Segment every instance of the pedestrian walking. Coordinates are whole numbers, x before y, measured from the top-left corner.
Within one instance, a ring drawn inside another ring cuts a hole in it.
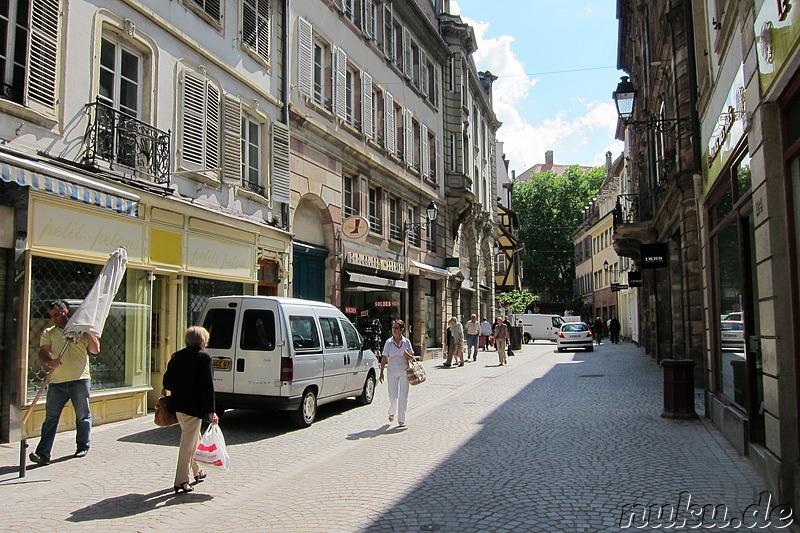
[[[465,331],[467,339],[467,351],[466,358],[468,361],[471,355],[473,361],[477,361],[478,347],[478,341],[481,331],[481,326],[477,319],[477,315],[472,313],[470,321],[466,322]]]
[[[483,351],[488,351],[489,344],[490,342],[489,338],[492,334],[492,326],[490,322],[484,317],[481,323],[481,330],[480,334],[483,341]]]
[[[209,333],[204,327],[192,326],[186,330],[184,337],[186,347],[173,354],[163,378],[163,387],[171,392],[171,407],[175,412],[181,428],[180,444],[173,488],[176,494],[192,492],[195,488],[189,484],[190,472],[197,483],[208,477],[192,457],[199,443],[202,422],[206,419],[212,424],[218,424],[219,419],[215,411],[213,372],[211,356],[205,350],[210,337]]]
[[[603,331],[603,322],[598,315],[593,323],[591,328],[592,330],[592,334],[595,340],[597,345],[601,344],[602,335]]]
[[[448,334],[449,332],[448,342],[447,359],[444,366],[448,367],[452,365],[455,358],[455,364],[459,366],[464,366],[463,346],[464,336],[464,330],[462,326],[455,317],[451,317],[448,321]]]
[[[384,369],[388,366],[387,379],[389,402],[388,419],[390,423],[394,421],[396,414],[399,427],[406,427],[406,412],[408,399],[409,385],[406,370],[409,366],[409,362],[416,360],[410,340],[404,337],[404,322],[398,319],[392,322],[392,336],[386,341],[382,353],[379,381],[384,382]]]
[[[497,317],[494,333],[495,345],[497,349],[497,352],[500,365],[506,364],[508,356],[506,350],[506,346],[509,340],[509,334],[510,334],[508,325],[504,321],[502,317]]]
[[[40,336],[38,358],[41,365],[53,373],[48,387],[45,408],[45,419],[42,425],[40,440],[34,452],[28,456],[31,461],[40,465],[49,464],[60,417],[67,401],[71,401],[75,412],[76,420],[76,450],[73,457],[85,457],[90,448],[91,419],[90,402],[90,370],[89,353],[96,354],[100,352],[100,343],[96,336],[87,332],[74,342],[64,337],[63,333],[69,319],[70,309],[68,303],[63,300],[56,300],[49,305],[48,312],[53,325],[45,329]],[[62,354],[60,360],[57,354]]]
[[[621,328],[621,324],[614,315],[609,322],[609,333],[610,341],[615,344],[619,344],[619,336]]]

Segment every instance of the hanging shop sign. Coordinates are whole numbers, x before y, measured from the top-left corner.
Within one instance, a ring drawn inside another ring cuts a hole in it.
[[[358,240],[364,238],[369,231],[369,222],[366,218],[359,216],[352,216],[345,219],[342,224],[341,233],[342,237],[353,240]]]
[[[642,277],[641,272],[628,272],[628,287],[639,287],[643,286]]]
[[[641,267],[647,269],[668,267],[668,247],[667,243],[651,243],[641,245]]]
[[[800,41],[800,23],[798,23],[798,7],[795,0],[773,0],[763,2],[761,8],[756,16],[753,29],[756,37],[756,45],[760,82],[763,94],[768,98],[770,92],[774,89],[783,71],[793,66],[791,62],[795,55],[795,51]]]

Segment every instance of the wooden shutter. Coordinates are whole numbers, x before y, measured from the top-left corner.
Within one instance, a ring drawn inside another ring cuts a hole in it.
[[[298,91],[309,99],[313,97],[313,67],[314,63],[313,52],[313,29],[311,24],[303,18],[299,16],[298,21],[298,44],[299,48],[298,53]]]
[[[272,125],[271,147],[272,159],[272,170],[271,174],[272,190],[272,199],[277,202],[290,203],[290,132],[289,127],[276,121]]]
[[[396,153],[395,116],[395,111],[394,107],[393,96],[387,91],[384,98],[384,110],[385,118],[384,122],[385,126],[385,136],[386,148],[389,153]]]
[[[182,167],[197,170],[205,167],[204,155],[205,137],[204,125],[205,121],[205,79],[192,71],[184,69],[182,73],[182,107],[181,150],[180,156]]]
[[[29,36],[27,101],[45,106],[45,110],[52,114],[57,102],[57,77],[60,39],[59,34],[60,0],[34,0],[31,5],[31,30]]]
[[[336,45],[332,47],[334,65],[333,74],[333,80],[335,104],[334,109],[337,116],[343,120],[347,119],[347,56],[344,50]]]
[[[223,178],[226,183],[240,183],[242,176],[241,130],[242,116],[242,109],[241,102],[236,98],[230,95],[226,94],[224,98],[223,139]]]
[[[420,159],[421,163],[420,168],[422,174],[427,178],[430,174],[430,159],[428,135],[428,128],[425,124],[421,124],[420,128],[421,148]]]
[[[394,54],[394,47],[392,26],[392,12],[390,6],[384,6],[383,11],[383,45],[384,53],[387,57],[392,58]]]
[[[243,0],[242,11],[242,38],[243,42],[265,60],[269,61],[269,45],[270,33],[269,29],[270,15],[270,7],[269,0]]]
[[[402,37],[403,56],[402,61],[402,70],[407,77],[411,77],[413,72],[412,42],[410,30],[403,26]]]
[[[427,55],[425,51],[420,48],[420,78],[419,85],[425,97],[429,98],[430,87],[429,78],[429,73],[427,61]]]
[[[373,101],[372,76],[365,71],[361,71],[362,89],[361,108],[362,128],[364,134],[371,138],[375,137],[373,118]]]
[[[406,163],[412,166],[414,162],[413,145],[414,141],[413,136],[413,119],[411,111],[406,108],[403,111],[404,143],[404,158]]]
[[[205,151],[206,152],[205,169],[211,173],[212,169],[216,169],[220,166],[219,162],[220,144],[220,125],[221,95],[216,86],[206,81],[206,118],[205,122],[206,126]],[[219,170],[215,174],[220,175]]]

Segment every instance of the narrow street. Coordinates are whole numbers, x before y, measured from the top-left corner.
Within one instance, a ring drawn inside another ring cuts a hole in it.
[[[193,493],[174,495],[171,490],[179,432],[177,427],[163,429],[153,426],[152,417],[95,427],[91,452],[85,459],[72,459],[74,433],[58,434],[52,465],[30,469],[27,482],[7,478],[17,470],[19,448],[17,442],[0,446],[0,501],[1,531],[174,531],[189,528],[210,531],[343,532],[415,531],[490,532],[606,532],[639,527],[684,530],[699,523],[687,508],[687,495],[694,506],[726,506],[728,518],[705,516],[704,527],[718,531],[747,531],[739,519],[757,527],[766,525],[764,515],[752,515],[764,486],[746,458],[739,456],[707,421],[677,421],[662,419],[661,372],[653,360],[631,344],[612,345],[606,341],[593,352],[557,353],[549,342],[526,345],[506,366],[498,366],[495,352],[479,352],[479,360],[462,368],[441,369],[439,360],[424,361],[429,381],[410,390],[408,428],[402,429],[386,423],[387,395],[383,384],[372,406],[358,407],[352,401],[321,407],[318,420],[311,428],[294,431],[284,419],[252,411],[226,413],[221,424],[234,465],[228,473],[211,472]],[[630,524],[622,506],[679,506],[675,520],[640,514]],[[757,530],[778,531],[777,510],[772,514],[772,526]]]

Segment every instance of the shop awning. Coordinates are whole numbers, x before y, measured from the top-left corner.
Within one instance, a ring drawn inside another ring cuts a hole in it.
[[[355,283],[361,283],[383,287],[388,287],[400,289],[406,289],[408,285],[406,281],[362,274],[358,273],[348,272],[350,278],[350,282]]]
[[[411,265],[417,268],[422,271],[425,271],[431,274],[441,277],[449,277],[450,273],[449,271],[444,269],[432,266],[427,264],[412,260],[410,260]]]
[[[42,163],[21,158],[0,152],[0,177],[3,181],[29,187],[35,190],[79,201],[88,204],[118,212],[130,216],[136,217],[138,208],[139,196],[86,177]]]

